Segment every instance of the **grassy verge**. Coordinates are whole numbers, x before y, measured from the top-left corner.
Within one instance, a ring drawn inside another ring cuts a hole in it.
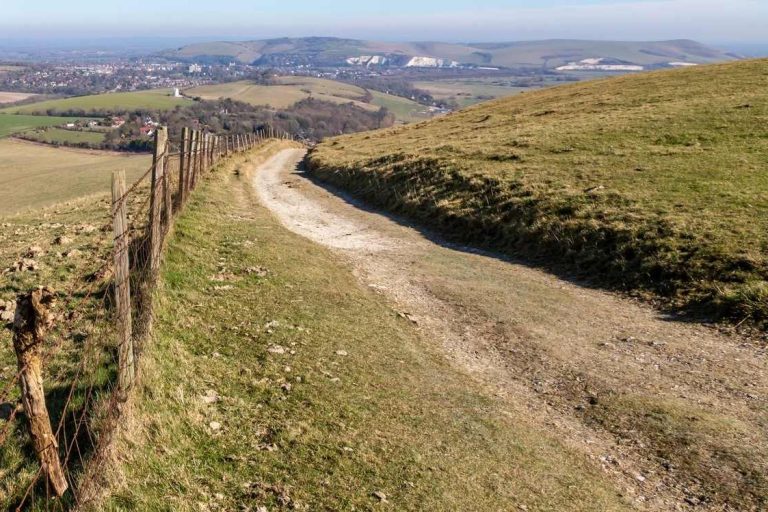
[[[566,448],[537,425],[451,366],[375,293],[360,287],[351,272],[326,250],[283,229],[252,197],[248,177],[242,174],[247,162],[235,159],[201,187],[178,222],[162,272],[154,340],[147,348],[131,423],[117,446],[118,470],[108,476],[108,495],[98,510],[256,510],[263,505],[271,510],[367,510],[379,506],[395,510],[524,510],[625,510],[631,508],[612,485],[580,455]],[[273,147],[250,158],[264,158]]]
[[[575,272],[602,285],[655,293],[680,310],[761,322],[768,320],[768,209],[765,155],[768,151],[768,59],[674,71],[644,74],[558,87],[483,104],[434,121],[400,129],[343,137],[321,144],[308,160],[316,175],[383,206],[423,222],[458,240],[477,243]]]

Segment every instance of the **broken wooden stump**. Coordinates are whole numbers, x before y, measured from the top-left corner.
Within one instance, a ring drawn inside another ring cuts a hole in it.
[[[30,293],[18,295],[13,328],[14,332],[13,343],[19,368],[21,397],[25,413],[28,420],[30,435],[43,472],[51,484],[56,495],[60,497],[67,491],[68,485],[58,454],[58,444],[52,430],[50,419],[46,406],[42,372],[42,350],[46,335],[53,324],[53,317],[48,309],[55,301],[55,295],[52,289],[42,287]]]

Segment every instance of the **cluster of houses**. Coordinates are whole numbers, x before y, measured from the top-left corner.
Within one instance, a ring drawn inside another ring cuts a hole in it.
[[[112,116],[102,120],[75,121],[64,124],[63,128],[75,130],[86,129],[92,129],[105,128],[118,129],[124,126],[127,121],[124,116]],[[149,116],[145,116],[141,121],[141,125],[139,131],[142,136],[150,137],[154,135],[156,128],[159,123],[154,120]]]

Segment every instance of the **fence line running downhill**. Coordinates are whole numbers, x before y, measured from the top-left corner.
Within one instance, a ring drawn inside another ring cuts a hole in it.
[[[18,362],[18,370],[14,378],[0,385],[0,403],[8,402],[19,386],[21,407],[16,407],[0,428],[0,445],[28,436],[38,468],[22,481],[19,489],[10,490],[9,510],[65,510],[84,505],[98,483],[94,483],[106,460],[105,451],[137,375],[138,361],[152,328],[152,295],[157,279],[165,240],[175,219],[205,175],[225,158],[248,150],[269,139],[288,139],[287,135],[270,129],[248,134],[219,136],[185,128],[177,146],[168,141],[167,128],[161,127],[156,131],[153,164],[141,178],[127,187],[123,170],[112,174],[111,223],[102,230],[113,235],[109,251],[100,268],[90,275],[84,286],[65,292],[42,287],[18,296],[13,327],[13,343]],[[62,362],[57,362],[56,389],[44,390],[44,374],[58,353],[73,347],[62,348],[62,340],[71,339],[83,338],[69,359],[70,365],[62,370]]]

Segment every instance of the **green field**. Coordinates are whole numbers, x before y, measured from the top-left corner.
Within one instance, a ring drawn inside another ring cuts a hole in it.
[[[245,81],[197,87],[184,91],[188,96],[211,100],[222,98],[230,98],[259,106],[269,106],[280,109],[287,108],[309,97],[338,104],[352,103],[364,109],[371,111],[377,110],[382,106],[389,108],[401,122],[409,122],[427,117],[420,114],[426,108],[411,100],[372,91],[373,99],[370,103],[365,103],[366,90],[357,86],[335,81],[310,77],[277,77],[277,85],[260,85]]]
[[[105,133],[101,132],[84,131],[80,131],[57,128],[50,128],[43,131],[27,133],[26,136],[45,143],[52,144],[79,144],[83,143],[96,146],[104,141]]]
[[[765,170],[768,145],[768,59],[673,71],[649,73],[563,86],[485,103],[425,124],[339,138],[320,145],[310,159],[317,175],[438,229],[456,239],[478,243],[578,275],[599,284],[663,297],[666,305],[678,311],[762,322],[768,318],[768,180]]]
[[[187,105],[191,103],[189,99],[172,97],[172,91],[168,89],[157,89],[148,91],[113,93],[85,96],[39,102],[19,107],[11,107],[1,110],[0,113],[44,114],[51,108],[59,111],[76,110],[82,110],[86,112],[97,111],[97,112],[141,109],[152,110],[170,110],[179,105]]]
[[[73,122],[75,118],[40,116],[0,114],[0,139],[7,136],[32,129],[37,128],[55,126]]]
[[[40,208],[88,195],[109,191],[112,170],[126,169],[129,181],[137,177],[146,170],[151,163],[151,157],[146,155],[122,155],[114,153],[47,147],[14,140],[1,140],[0,145],[0,215],[8,215],[27,210]]]

